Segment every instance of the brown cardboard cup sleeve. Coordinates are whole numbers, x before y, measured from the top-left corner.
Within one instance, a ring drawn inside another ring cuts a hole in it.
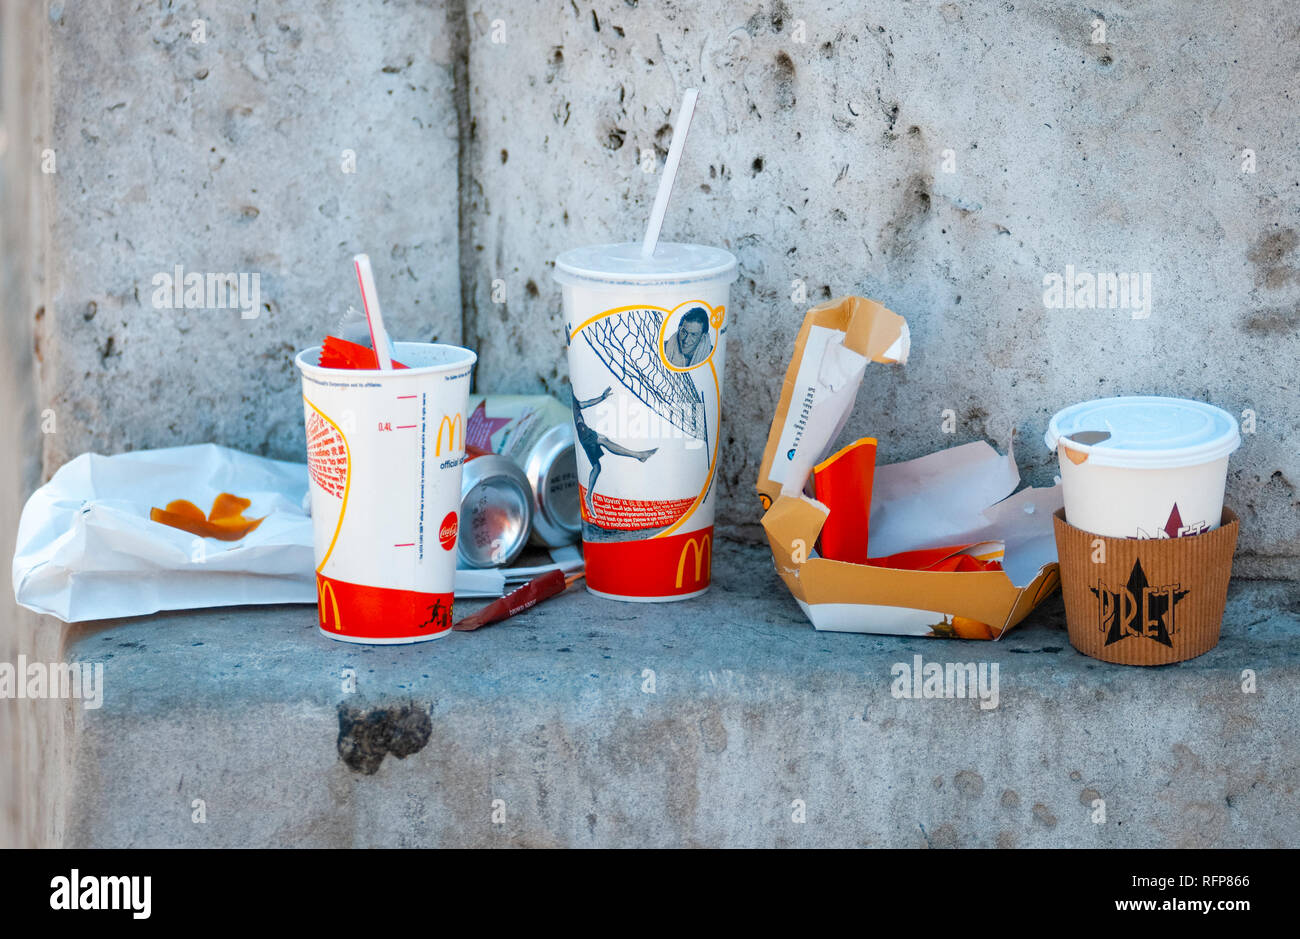
[[[1054,521],[1069,639],[1077,651],[1106,662],[1134,665],[1163,665],[1191,659],[1212,649],[1218,642],[1239,526],[1237,515],[1225,507],[1220,528],[1200,534],[1169,539],[1133,539],[1105,537],[1073,527],[1064,520],[1064,510],[1057,511]]]

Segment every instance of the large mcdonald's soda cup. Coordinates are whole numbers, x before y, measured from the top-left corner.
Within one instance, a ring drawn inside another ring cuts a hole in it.
[[[736,260],[731,253],[715,247],[660,242],[652,258],[641,257],[641,243],[591,246],[567,251],[557,257],[554,278],[562,286],[587,584],[593,594],[619,600],[660,601],[683,599],[701,594],[710,585],[722,391],[730,284],[736,278]]]
[[[319,629],[330,638],[357,643],[394,644],[439,639],[451,630],[462,468],[465,452],[465,413],[475,353],[454,345],[395,342],[396,358],[409,368],[389,370],[330,369],[318,366],[320,347],[309,348],[295,357],[302,378],[315,549]]]

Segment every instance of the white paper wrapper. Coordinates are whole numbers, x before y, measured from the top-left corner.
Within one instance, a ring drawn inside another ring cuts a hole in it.
[[[306,465],[272,460],[209,444],[109,455],[85,454],[70,461],[28,499],[20,522],[12,576],[18,604],[69,622],[145,614],[167,609],[291,602],[315,602],[311,521],[301,506],[307,483]],[[184,498],[205,512],[223,490],[252,501],[244,517],[265,517],[259,526],[236,543],[204,538],[150,520],[150,509]]]
[[[940,451],[909,461],[877,467],[875,471],[870,521],[870,557],[877,558],[936,546],[998,542],[1004,546],[1003,568],[1013,585],[1023,588],[1033,582],[1044,567],[1056,561],[1056,545],[1050,516],[1062,505],[1061,487],[1027,488],[1013,494],[1021,480],[1012,449],[1002,456],[986,441],[978,441]]]
[[[23,607],[71,622],[149,614],[162,610],[273,603],[316,603],[312,523],[304,507],[308,477],[306,464],[273,460],[210,444],[110,455],[84,454],[67,463],[27,501],[20,523],[12,571],[16,601]],[[258,527],[236,543],[201,537],[150,520],[150,509],[184,498],[206,512],[222,491],[252,500],[245,517],[266,517]],[[511,570],[456,571],[456,597],[498,597],[522,573]],[[559,553],[554,557],[565,570],[581,570],[581,558]]]

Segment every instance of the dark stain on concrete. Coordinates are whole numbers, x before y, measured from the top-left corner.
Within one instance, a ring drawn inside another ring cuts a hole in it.
[[[938,826],[926,835],[928,848],[936,849],[950,849],[960,847],[957,829],[951,824],[945,823]]]
[[[389,754],[402,759],[423,749],[430,739],[432,724],[428,708],[409,703],[384,707],[365,708],[341,703],[338,708],[339,720],[338,752],[344,763],[352,770],[367,775],[372,775],[377,771],[385,756]]]
[[[983,794],[985,787],[985,782],[980,774],[972,770],[964,770],[957,773],[954,778],[954,784],[957,790],[964,798],[978,799]]]
[[[931,179],[927,174],[919,173],[910,177],[902,186],[902,199],[883,232],[884,250],[892,257],[906,257],[913,254],[921,237],[931,210]]]
[[[765,14],[761,9],[750,16],[743,27],[750,36],[755,36],[766,28],[773,33],[779,33],[783,30],[785,22],[791,15],[788,7],[782,0],[778,0],[773,5],[770,13]],[[636,4],[625,0],[631,7]]]
[[[562,69],[564,64],[563,46],[554,46],[547,58],[546,72],[544,80],[546,84],[552,84]]]
[[[661,125],[655,133],[654,138],[654,147],[657,157],[665,160],[671,143],[672,131],[672,126],[666,123]]]
[[[1051,812],[1049,808],[1042,803],[1037,803],[1033,806],[1032,813],[1035,822],[1040,825],[1049,829],[1055,828],[1058,822],[1057,817]]]
[[[772,73],[776,91],[775,98],[777,106],[782,109],[789,109],[794,107],[796,99],[794,92],[794,83],[796,72],[794,63],[788,54],[783,51],[777,54],[775,58]]]
[[[1287,262],[1300,242],[1300,237],[1294,229],[1286,228],[1263,235],[1248,249],[1246,257],[1256,268],[1256,283],[1268,289],[1279,289],[1292,281],[1300,282],[1300,269]]]
[[[692,836],[691,828],[700,804],[699,773],[703,740],[699,725],[700,719],[708,716],[704,713],[677,718],[647,719],[626,712],[615,720],[602,746],[604,758],[617,768],[620,774],[635,778],[644,776],[661,781],[665,823],[683,843]]]
[[[1300,325],[1300,304],[1290,310],[1278,308],[1258,310],[1251,313],[1244,323],[1247,331],[1270,334],[1295,332]]]
[[[881,89],[877,87],[876,92],[877,105],[887,121],[887,128],[885,134],[887,140],[897,139],[897,135],[893,134],[894,128],[898,118],[900,109],[900,103],[884,100]]]
[[[602,146],[611,151],[617,151],[623,146],[626,138],[626,130],[618,127],[612,123],[606,123],[598,132],[598,139]]]
[[[1190,747],[1182,743],[1176,743],[1170,748],[1177,761],[1172,773],[1171,783],[1177,777],[1200,772],[1202,768],[1202,762],[1200,758]]]
[[[790,17],[790,11],[786,4],[778,0],[773,6],[769,21],[773,32],[780,33],[783,28],[785,20]]]
[[[1018,793],[1014,790],[1010,789],[1005,789],[1001,795],[1000,799],[1000,803],[1004,808],[1011,809],[1017,808],[1020,804],[1020,798]]]
[[[1081,804],[1087,807],[1092,807],[1093,802],[1101,798],[1099,791],[1092,788],[1086,788],[1081,791],[1079,799]]]
[[[966,409],[961,418],[964,426],[974,430],[978,427],[980,433],[987,435],[987,422],[990,415],[988,411],[978,405],[972,405]]]
[[[706,752],[713,754],[721,753],[727,749],[729,738],[728,733],[719,713],[716,711],[712,711],[698,721],[698,726],[703,744]]]
[[[1288,477],[1280,469],[1273,471],[1265,485],[1270,487],[1274,484],[1278,484],[1286,489],[1290,493],[1294,494],[1296,487]]]

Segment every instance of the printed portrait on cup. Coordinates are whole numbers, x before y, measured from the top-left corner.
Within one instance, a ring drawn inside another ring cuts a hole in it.
[[[690,306],[682,312],[675,323],[669,322],[664,331],[665,336],[662,350],[665,361],[671,366],[678,369],[689,369],[704,363],[709,359],[714,347],[714,342],[708,309],[704,305]]]

